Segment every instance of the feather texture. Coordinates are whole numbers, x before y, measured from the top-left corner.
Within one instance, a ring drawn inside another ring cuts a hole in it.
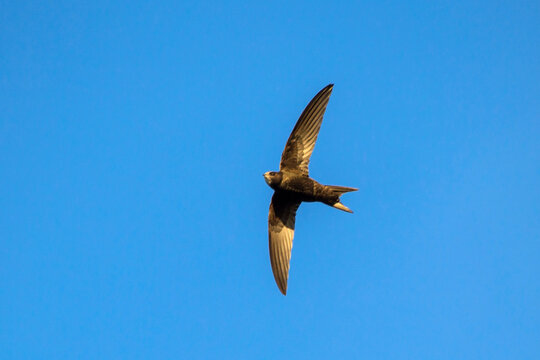
[[[311,155],[314,149],[325,111],[334,85],[332,83],[321,90],[310,102],[303,111],[290,136],[283,151],[280,166],[280,170],[299,172],[307,176],[309,172],[308,168]]]

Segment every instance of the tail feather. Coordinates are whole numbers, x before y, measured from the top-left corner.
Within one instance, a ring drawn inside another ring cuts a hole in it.
[[[353,213],[354,212],[340,202],[337,202],[331,206],[337,209],[351,213]]]
[[[326,187],[328,188],[338,196],[338,198],[345,193],[359,190],[356,188],[341,186],[327,185]],[[336,203],[330,205],[333,207],[346,212],[353,213],[349,208],[344,205],[338,200]]]
[[[355,188],[342,186],[326,185],[331,190],[339,196],[345,193],[350,192],[356,191],[359,189]]]

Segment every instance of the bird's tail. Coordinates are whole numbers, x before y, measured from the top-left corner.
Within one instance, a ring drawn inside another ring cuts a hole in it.
[[[357,191],[358,189],[357,188],[347,187],[341,186],[327,185],[327,189],[328,188],[332,191],[339,197],[345,193],[350,192]],[[337,202],[331,205],[333,207],[346,212],[352,213],[354,212],[344,205],[338,200]]]
[[[356,191],[359,189],[355,188],[342,186],[326,185],[326,187],[330,189],[332,191],[337,195],[340,196],[345,193],[350,192]]]

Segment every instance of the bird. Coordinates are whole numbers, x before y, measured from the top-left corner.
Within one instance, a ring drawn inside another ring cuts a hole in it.
[[[286,296],[290,263],[294,234],[296,212],[302,202],[320,202],[346,212],[353,213],[350,209],[341,203],[340,197],[345,193],[359,190],[356,188],[321,184],[309,176],[309,161],[315,145],[329,99],[333,89],[334,84],[329,84],[317,93],[301,114],[288,139],[281,158],[279,171],[269,171],[263,174],[265,181],[274,191],[270,205],[268,219],[269,249],[271,265],[275,281],[282,294]]]

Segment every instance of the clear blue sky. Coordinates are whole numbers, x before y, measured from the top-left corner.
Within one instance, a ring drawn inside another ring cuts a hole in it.
[[[540,4],[536,1],[416,1],[405,4],[377,1],[335,6],[328,1],[280,2],[143,2],[0,1],[0,358],[5,359],[496,359],[540,359]],[[268,257],[267,218],[271,190],[262,179],[263,172],[277,169],[284,144],[297,119],[313,95],[328,83],[336,83],[311,162],[311,175],[323,183],[359,187],[359,191],[344,196],[344,203],[356,212],[351,215],[320,204],[303,204],[298,213],[288,292],[282,297],[274,282]]]

